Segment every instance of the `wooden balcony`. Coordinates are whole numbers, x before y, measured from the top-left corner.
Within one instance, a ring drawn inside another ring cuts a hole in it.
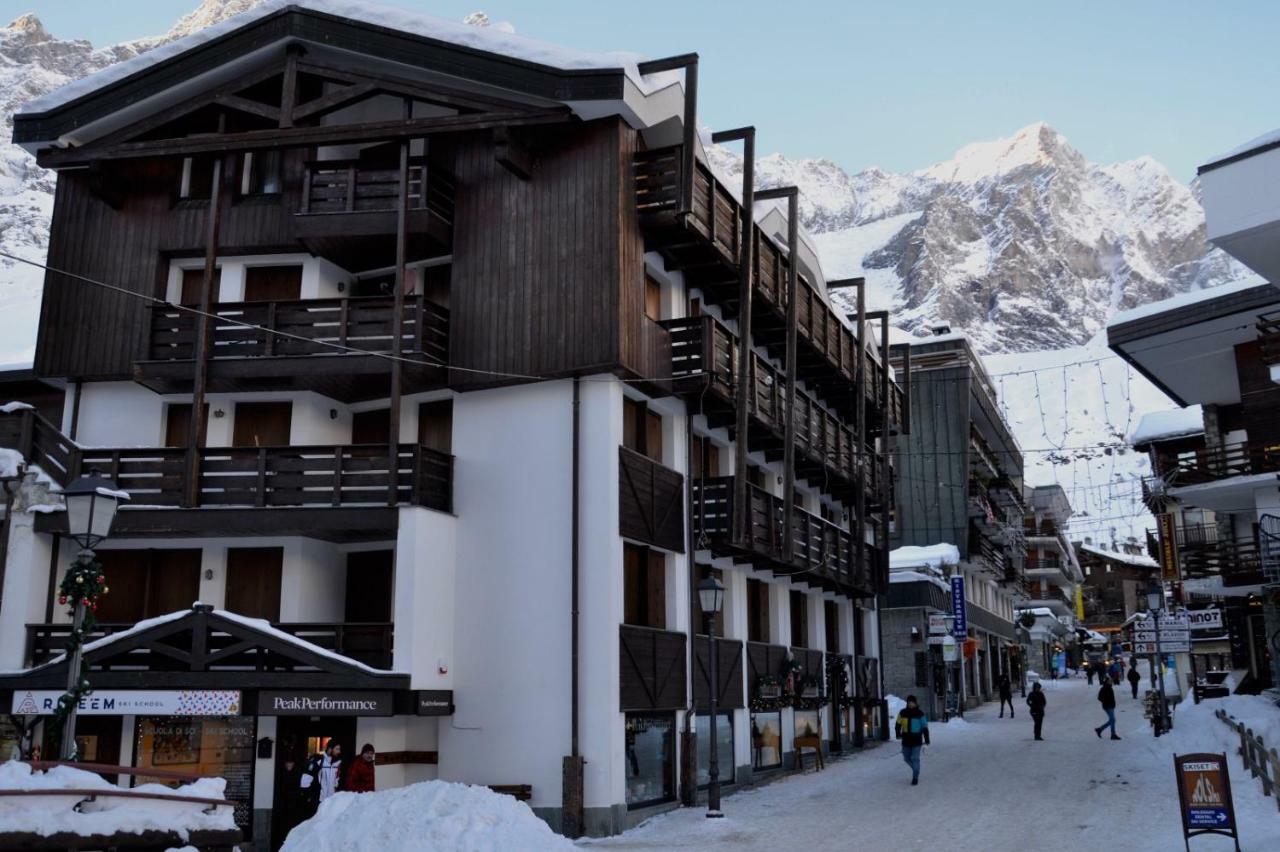
[[[1260,356],[1263,363],[1269,367],[1280,364],[1280,312],[1270,312],[1259,317],[1257,325]]]
[[[833,591],[863,596],[875,593],[877,551],[870,547],[864,551],[864,566],[853,566],[853,543],[849,532],[806,511],[796,508],[792,521],[792,549],[787,553],[784,538],[786,523],[784,501],[755,486],[748,485],[751,522],[744,541],[734,542],[732,526],[734,511],[734,477],[718,477],[693,481],[694,504],[691,508],[695,537],[716,556],[727,556]]]
[[[645,456],[620,446],[619,451],[619,516],[620,534],[624,537],[667,550],[681,553],[685,552],[684,501],[684,476]]]
[[[209,389],[214,392],[253,390],[311,390],[345,402],[384,397],[389,393],[389,361],[379,356],[391,353],[394,340],[394,299],[383,297],[224,303],[215,307],[209,368]],[[152,306],[146,359],[135,364],[135,378],[159,393],[190,393],[194,377],[194,356],[200,316],[180,308],[164,305]],[[401,327],[403,356],[425,364],[404,367],[405,392],[410,393],[444,386],[448,371],[441,366],[449,361],[449,311],[420,295],[407,297]]]
[[[681,148],[676,146],[637,153],[634,165],[636,201],[648,248],[662,252],[668,268],[682,270],[687,284],[697,287],[730,316],[737,314],[741,202],[699,162],[695,166],[692,215],[680,216],[680,189],[683,184]],[[853,400],[858,344],[852,331],[802,274],[797,291],[798,374],[810,382],[834,405]],[[755,244],[753,339],[779,358],[785,357],[788,261],[784,250],[756,226],[751,234]],[[868,374],[868,392],[874,401],[868,416],[874,422],[883,416],[885,403],[878,381],[884,370],[873,340],[864,341],[872,368]]]
[[[1203,578],[1220,576],[1226,586],[1262,584],[1264,580],[1262,561],[1258,542],[1252,538],[1222,536],[1216,523],[1179,527],[1176,536],[1177,556],[1180,570],[1184,578]],[[1148,531],[1148,539],[1159,538]]]
[[[1254,445],[1244,441],[1215,447],[1206,447],[1180,454],[1177,458],[1160,458],[1159,469],[1172,471],[1172,484],[1176,487],[1210,482],[1241,476],[1280,472],[1280,447]]]
[[[200,531],[225,535],[234,534],[233,519],[221,512],[197,522],[190,517],[157,526],[145,519],[148,514],[168,509],[228,508],[284,510],[378,507],[417,505],[448,512],[452,509],[452,456],[419,445],[399,444],[393,470],[389,445],[339,445],[197,449],[199,478],[195,506],[186,505],[188,468],[185,448],[81,448],[31,410],[0,414],[0,447],[14,449],[64,487],[83,471],[97,469],[131,494],[131,502],[115,522],[120,531],[140,535]],[[298,534],[348,541],[357,517],[327,520],[331,528],[290,527],[262,512],[240,527],[247,531],[260,525],[265,533]],[[385,537],[388,520],[384,518],[368,534]],[[66,523],[62,514],[41,516],[46,525]],[[304,519],[297,515],[289,521],[304,524]]]
[[[620,678],[620,711],[673,710],[687,707],[687,664],[686,637],[683,633],[630,625],[619,625]]]
[[[393,625],[389,623],[321,622],[273,623],[274,628],[307,641],[325,650],[334,652],[374,668],[389,669],[392,664],[393,638]],[[26,666],[31,667],[42,665],[65,652],[71,628],[71,624],[27,624],[26,629]],[[85,641],[91,641],[134,628],[132,623],[98,623],[86,634]],[[141,667],[147,664],[141,655],[135,654],[135,663]]]
[[[670,333],[671,369],[674,390],[699,409],[713,427],[736,429],[738,370],[738,338],[710,315],[663,322]],[[860,484],[872,502],[879,498],[879,460],[868,443],[865,467],[860,468],[854,432],[842,418],[820,404],[814,396],[797,387],[795,413],[797,478],[808,481],[850,504]],[[751,376],[752,388],[748,401],[750,420],[748,446],[774,460],[783,457],[785,446],[786,377],[760,356],[752,352]]]
[[[301,209],[295,218],[297,237],[315,254],[329,258],[347,269],[379,268],[387,258],[394,258],[399,202],[399,168],[376,168],[351,160],[328,160],[306,164]],[[443,169],[420,161],[410,164],[408,192],[408,254],[410,261],[448,252],[452,244],[455,187],[453,177]]]

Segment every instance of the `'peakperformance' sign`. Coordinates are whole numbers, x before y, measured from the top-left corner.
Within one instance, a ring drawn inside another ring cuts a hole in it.
[[[394,714],[393,697],[390,691],[261,690],[258,699],[258,715],[267,716],[390,716]]]

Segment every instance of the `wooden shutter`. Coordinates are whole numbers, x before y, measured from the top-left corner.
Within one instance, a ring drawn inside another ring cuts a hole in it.
[[[346,596],[344,615],[345,621],[355,623],[389,623],[392,619],[392,608],[394,573],[394,551],[389,550],[351,552],[347,557]]]
[[[826,650],[830,653],[835,653],[839,651],[839,607],[834,601],[824,601],[824,625],[826,645]]]
[[[243,402],[236,404],[233,434],[233,445],[239,447],[288,446],[290,442],[291,410],[292,402]]]
[[[150,551],[148,587],[147,618],[182,610],[188,610],[199,598],[200,573],[202,552],[198,549],[165,549]]]
[[[301,286],[303,267],[299,265],[248,267],[245,271],[245,286],[244,301],[266,301],[297,300],[301,298]]]
[[[281,587],[283,548],[232,548],[227,551],[226,607],[229,611],[274,622],[280,620]]]
[[[374,411],[358,412],[353,414],[352,428],[352,444],[384,444],[388,441],[390,432],[390,409],[379,409]]]
[[[188,403],[171,403],[166,407],[165,447],[187,447],[190,437],[190,422],[192,405]],[[207,402],[203,407],[205,422],[207,423],[209,410],[209,406]]]
[[[445,453],[451,453],[452,423],[452,399],[421,403],[419,407],[418,441],[421,445]]]
[[[805,596],[803,592],[792,590],[790,594],[791,628],[791,646],[802,648],[807,647],[807,610]]]
[[[661,320],[661,284],[651,276],[645,275],[645,314],[650,320],[657,321]]]
[[[131,624],[145,617],[148,564],[148,553],[144,550],[97,550],[96,561],[100,564],[109,592],[101,597],[96,617],[99,622]]]
[[[646,581],[647,603],[647,626],[660,629],[666,629],[666,559],[664,554],[658,551],[649,550],[647,556],[647,574]]]
[[[644,454],[643,439],[644,430],[643,421],[645,405],[629,398],[623,398],[623,417],[624,423],[623,444],[626,448]]]
[[[182,269],[180,304],[190,307],[194,306],[198,307],[201,303],[203,279],[204,272],[203,268]],[[219,294],[221,271],[221,267],[216,267],[214,272],[211,298],[212,304],[217,304],[219,300]]]
[[[663,457],[662,446],[662,419],[660,415],[645,408],[645,441],[643,453],[655,461],[661,462]]]

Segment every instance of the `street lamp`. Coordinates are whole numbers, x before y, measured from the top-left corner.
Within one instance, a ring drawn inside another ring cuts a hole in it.
[[[129,499],[128,493],[119,490],[114,482],[104,477],[95,469],[86,476],[77,477],[63,492],[67,516],[68,536],[82,547],[73,568],[77,581],[85,576],[94,562],[94,548],[107,538],[120,502]],[[81,687],[87,686],[81,680],[83,633],[86,617],[85,596],[77,594],[73,598],[74,603],[72,632],[69,640],[67,692],[64,697],[67,702],[63,733],[62,753],[65,760],[74,760],[77,755],[75,736],[76,712]]]
[[[724,817],[720,807],[720,789],[718,759],[717,724],[717,701],[718,683],[715,620],[723,605],[724,587],[714,576],[708,576],[698,584],[698,597],[701,610],[707,621],[709,652],[709,703],[710,717],[708,749],[709,753],[709,773],[707,818]]]
[[[1167,698],[1165,693],[1163,657],[1160,634],[1160,622],[1164,601],[1164,585],[1153,577],[1149,581],[1145,591],[1150,616],[1154,622],[1155,638],[1155,664],[1158,678],[1159,698],[1158,716],[1155,726],[1155,736],[1159,736],[1165,731],[1167,714]]]

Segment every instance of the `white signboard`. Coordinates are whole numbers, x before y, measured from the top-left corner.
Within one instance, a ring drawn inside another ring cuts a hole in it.
[[[1187,613],[1190,624],[1192,630],[1219,630],[1223,629],[1222,611],[1215,608],[1195,611]]]
[[[79,715],[147,715],[170,716],[236,716],[243,712],[240,690],[97,690],[80,699],[77,711]],[[14,690],[11,712],[15,715],[54,715],[59,697],[65,693],[55,690]]]
[[[940,614],[929,615],[928,630],[930,634],[945,634],[949,632],[949,616]]]
[[[1140,630],[1133,633],[1133,640],[1137,642],[1153,643],[1159,640],[1162,644],[1172,642],[1190,642],[1191,635],[1189,631],[1178,630],[1160,631],[1157,638],[1157,633],[1153,630]]]
[[[959,646],[955,641],[953,637],[944,637],[943,648],[943,656],[944,662],[957,662],[959,659]]]
[[[1166,641],[1162,635],[1160,646],[1160,653],[1189,653],[1191,649],[1190,640]],[[1156,642],[1133,642],[1133,653],[1142,655],[1157,654]]]

